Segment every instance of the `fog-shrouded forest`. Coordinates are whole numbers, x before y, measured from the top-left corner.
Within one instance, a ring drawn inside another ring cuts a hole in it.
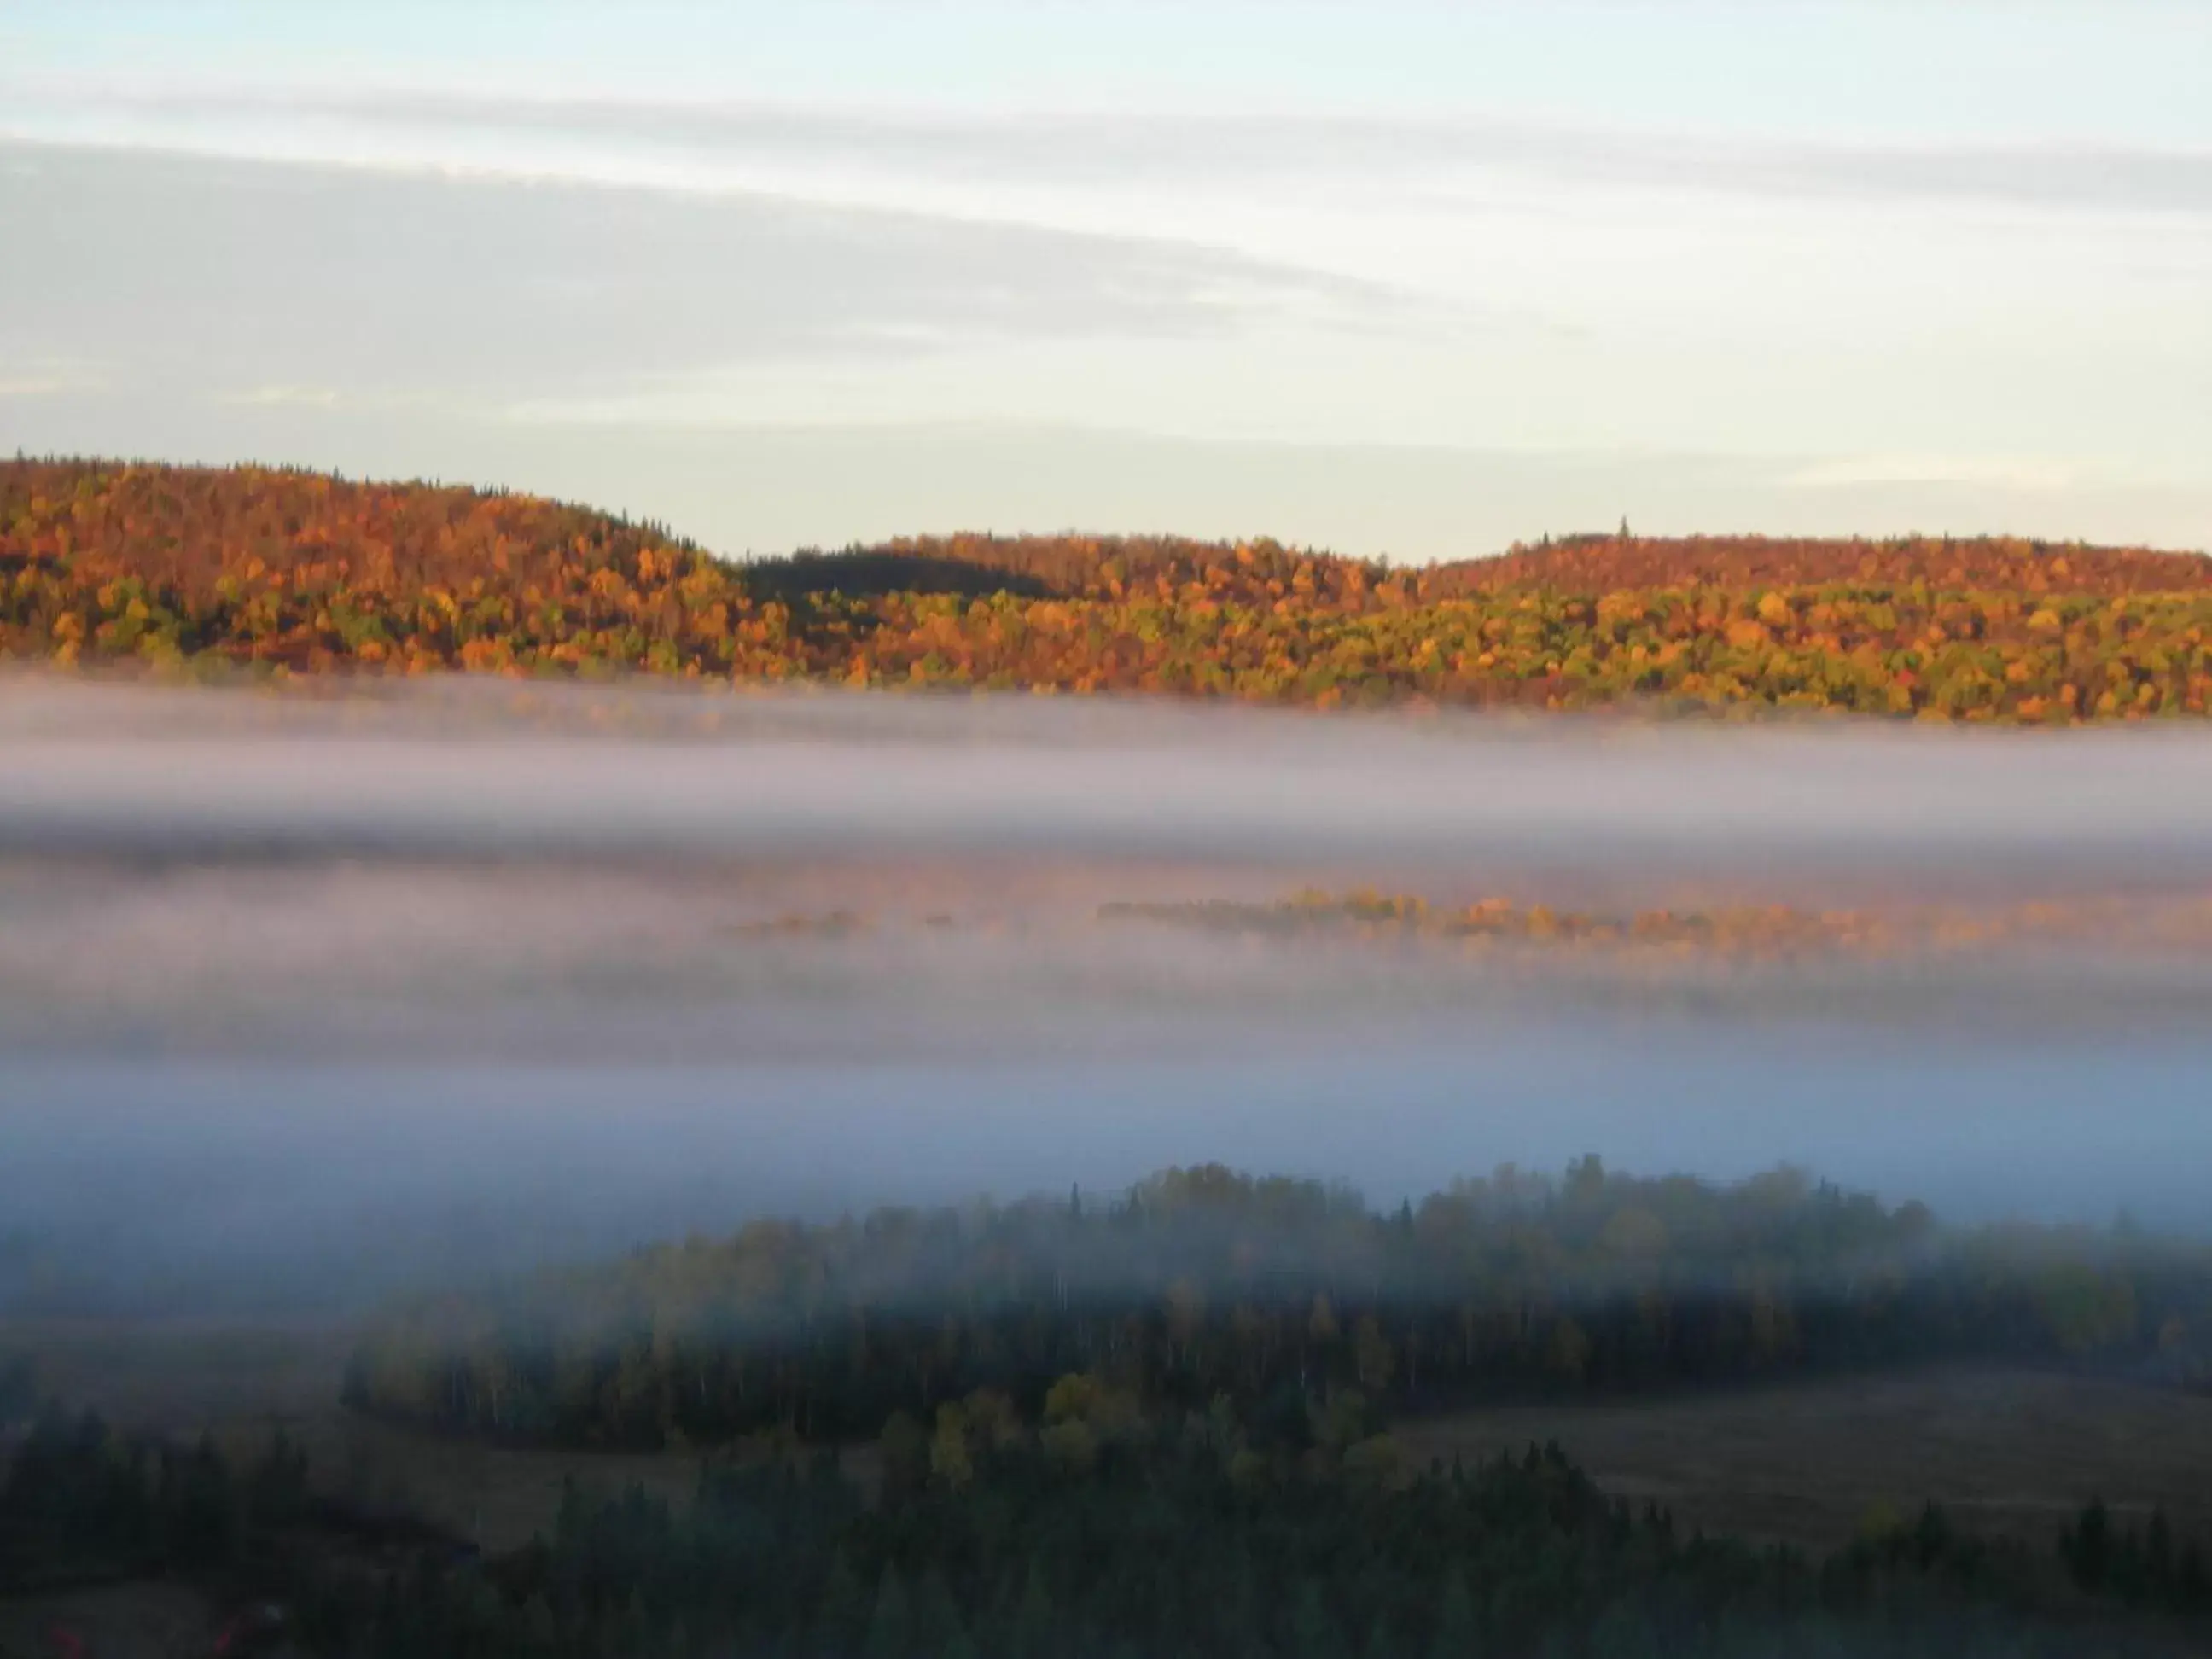
[[[0,477],[0,1651],[1042,1659],[1042,1655],[1462,1656],[2182,1654],[2212,1643],[2212,560],[2022,540],[1554,538],[1492,558],[1411,569],[1259,542],[952,536],[728,563],[659,528],[520,495],[281,472],[19,459]]]
[[[347,1405],[448,1437],[653,1447],[696,1469],[685,1497],[590,1496],[571,1478],[528,1545],[497,1553],[313,1477],[307,1452],[282,1431],[227,1448],[125,1431],[36,1397],[28,1366],[0,1372],[0,1407],[26,1423],[0,1487],[0,1571],[25,1587],[150,1573],[246,1605],[217,1638],[372,1655],[1259,1653],[1313,1656],[1395,1654],[2185,1654],[2212,1631],[2212,1574],[2201,1516],[2090,1500],[2027,1537],[1982,1531],[1937,1504],[1869,1512],[1849,1542],[1823,1552],[1680,1527],[1667,1503],[1610,1493],[1554,1440],[1488,1457],[1419,1460],[1405,1431],[1487,1389],[1640,1398],[1963,1355],[2125,1370],[2136,1389],[2212,1392],[2212,1255],[2130,1230],[1945,1229],[1919,1204],[1893,1206],[1784,1171],[1734,1185],[1611,1174],[1593,1157],[1553,1177],[1506,1170],[1379,1212],[1341,1185],[1174,1169],[1106,1199],[892,1210],[823,1229],[763,1223],[467,1300],[442,1297],[374,1321],[346,1372]]]
[[[2186,1389],[2212,1391],[2212,1250],[2136,1233],[2012,1226],[1945,1231],[1917,1201],[1895,1207],[1782,1170],[1734,1186],[1610,1176],[1594,1156],[1556,1180],[1507,1168],[1377,1214],[1347,1188],[1207,1169],[1169,1170],[1111,1198],[941,1210],[888,1209],[823,1228],[758,1222],[725,1241],[696,1237],[475,1298],[437,1297],[378,1322],[348,1370],[349,1404],[450,1430],[602,1444],[714,1442],[773,1430],[841,1440],[988,1389],[1033,1413],[1061,1377],[1080,1374],[1139,1401],[1255,1410],[1303,1443],[1317,1400],[1356,1427],[1367,1410],[1435,1410],[1476,1398],[1581,1389],[1617,1394],[1960,1356],[2119,1364]]]

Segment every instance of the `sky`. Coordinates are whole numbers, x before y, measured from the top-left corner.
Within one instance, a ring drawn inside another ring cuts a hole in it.
[[[1462,556],[1627,519],[1641,532],[1982,532],[2212,546],[2212,6],[2148,0],[1249,0],[580,3],[580,0],[0,0],[0,448],[271,461],[541,489],[660,520],[732,555],[953,528],[1252,534],[1407,559]]]

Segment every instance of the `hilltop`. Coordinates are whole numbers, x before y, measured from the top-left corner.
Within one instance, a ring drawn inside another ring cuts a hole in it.
[[[2204,713],[2212,693],[2212,559],[2201,555],[1998,538],[1850,540],[1577,536],[1437,566],[1397,567],[1261,541],[1230,544],[1169,538],[953,536],[732,564],[658,526],[527,496],[441,486],[356,483],[300,471],[22,460],[0,464],[0,655],[63,663],[207,664],[279,672],[458,671],[585,675],[641,672],[720,679],[1167,694],[1315,704],[1416,702],[1474,706],[1796,708],[2027,721]]]
[[[1121,598],[1149,587],[1161,595],[1197,583],[1255,602],[1296,594],[1355,608],[1431,604],[1455,598],[1552,590],[1588,596],[1685,588],[1900,587],[1917,583],[1942,591],[2115,595],[2212,590],[2212,558],[2201,554],[2003,538],[1772,538],[1757,536],[1657,538],[1585,534],[1516,545],[1503,554],[1406,568],[1285,547],[1267,540],[1238,545],[1172,538],[963,536],[906,538],[837,554],[803,553],[757,567],[773,581],[839,584],[850,592],[884,591],[921,572],[963,573],[957,591],[976,591],[975,572],[1004,574],[1017,586],[1066,597]]]

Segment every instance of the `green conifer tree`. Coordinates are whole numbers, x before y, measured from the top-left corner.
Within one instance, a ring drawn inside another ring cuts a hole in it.
[[[850,1659],[858,1650],[872,1617],[872,1603],[845,1553],[841,1549],[834,1558],[817,1603],[814,1622],[815,1651],[820,1659]]]
[[[1480,1653],[1481,1632],[1474,1601],[1464,1574],[1455,1566],[1446,1575],[1442,1589],[1435,1632],[1429,1649],[1430,1659],[1473,1659]]]
[[[1045,1659],[1059,1651],[1054,1604],[1039,1566],[1032,1563],[1013,1621],[1012,1650],[1017,1659]]]
[[[902,1577],[895,1563],[886,1565],[879,1581],[864,1649],[866,1659],[907,1659],[913,1650],[914,1623],[911,1604]]]
[[[1293,1659],[1343,1659],[1346,1650],[1342,1638],[1328,1611],[1319,1579],[1309,1578],[1301,1585],[1292,1609],[1289,1628],[1289,1649]]]

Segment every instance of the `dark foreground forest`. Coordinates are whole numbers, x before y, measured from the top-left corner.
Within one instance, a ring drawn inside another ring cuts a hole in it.
[[[21,460],[0,464],[0,656],[56,664],[185,665],[277,673],[470,672],[596,676],[641,672],[731,682],[1166,694],[1325,706],[1411,702],[1477,707],[1795,709],[2049,724],[2206,713],[2212,690],[2212,560],[2198,555],[2003,539],[1802,540],[1585,535],[1437,566],[1398,567],[1261,542],[1215,544],[1172,538],[949,537],[731,564],[660,529],[538,499],[440,487],[359,483],[299,472]]]
[[[95,1417],[45,1407],[29,1368],[0,1371],[0,1418],[21,1424],[0,1496],[0,1601],[62,1586],[166,1578],[239,1611],[220,1649],[372,1656],[1026,1659],[1157,1654],[1292,1659],[1552,1656],[2189,1654],[2212,1644],[2212,1543],[2160,1509],[2091,1503],[2025,1535],[1985,1532],[1936,1505],[1869,1514],[1850,1545],[1828,1553],[1680,1528],[1664,1502],[1609,1496],[1555,1443],[1498,1457],[1416,1460],[1398,1431],[1419,1415],[1485,1397],[1637,1398],[1970,1353],[2127,1376],[2141,1389],[2203,1389],[2212,1318],[2212,1250],[2134,1230],[1948,1229],[1917,1204],[1892,1206],[1784,1171],[1733,1185],[1621,1176],[1589,1158],[1557,1179],[1507,1170],[1380,1212],[1346,1188],[1206,1169],[1168,1171],[1124,1194],[747,1229],[521,1282],[503,1293],[397,1307],[365,1334],[345,1383],[353,1407],[451,1438],[663,1447],[698,1468],[691,1500],[568,1492],[549,1526],[524,1547],[498,1553],[321,1482],[283,1437],[252,1451],[114,1432]]]
[[[1665,1655],[1943,1656],[2183,1655],[2212,1639],[2212,1582],[2200,1544],[2177,1537],[2162,1514],[2128,1524],[2092,1504],[2038,1547],[1976,1540],[1937,1509],[1876,1526],[1831,1558],[1679,1533],[1663,1510],[1608,1500],[1555,1445],[1479,1465],[1405,1472],[1302,1458],[1228,1407],[1151,1415],[1073,1380],[1051,1395],[1039,1424],[981,1401],[943,1413],[928,1446],[887,1444],[879,1492],[865,1493],[825,1455],[702,1467],[694,1502],[569,1499],[549,1536],[505,1557],[309,1497],[304,1463],[281,1442],[242,1466],[213,1451],[122,1441],[94,1419],[40,1421],[0,1488],[0,1589],[106,1574],[173,1574],[239,1607],[212,1651],[300,1651],[405,1659],[681,1659],[721,1655],[949,1659],[1164,1654],[1312,1659],[1516,1656],[1632,1659]]]

